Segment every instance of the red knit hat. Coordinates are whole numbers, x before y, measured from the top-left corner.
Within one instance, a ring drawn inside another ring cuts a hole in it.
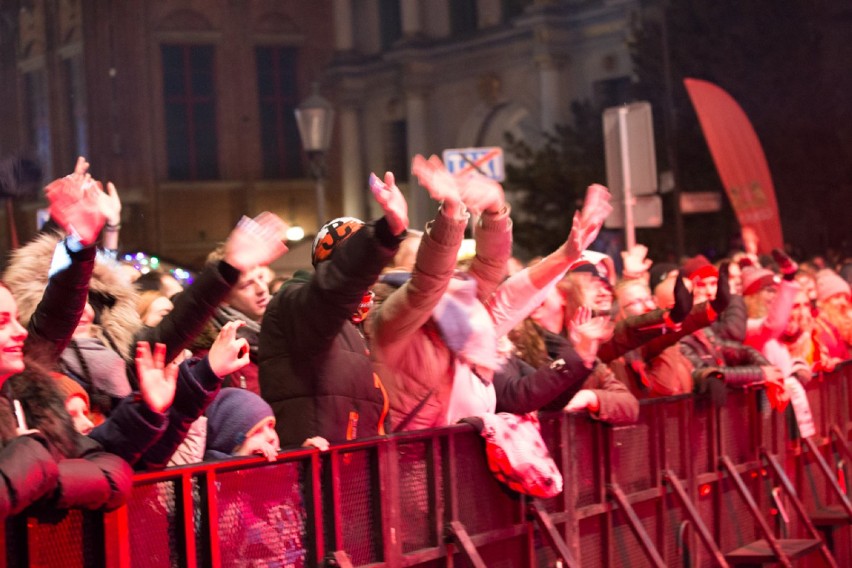
[[[684,271],[689,279],[700,279],[708,277],[718,277],[718,271],[704,255],[699,254],[687,260],[683,266]]]
[[[90,400],[88,395],[84,388],[77,382],[63,374],[56,372],[51,372],[50,375],[56,382],[57,389],[63,397],[63,403],[75,396],[78,396],[85,401],[87,408],[90,406]]]

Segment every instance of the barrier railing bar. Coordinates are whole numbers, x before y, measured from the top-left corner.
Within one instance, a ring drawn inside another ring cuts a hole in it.
[[[442,449],[440,439],[437,435],[433,435],[427,442],[427,474],[429,493],[428,497],[434,505],[434,516],[432,520],[431,532],[430,536],[436,540],[438,547],[443,547],[442,531],[445,515],[445,503],[443,498],[438,498],[442,495],[441,490],[443,479],[441,473],[443,470],[438,468],[441,458]]]
[[[665,568],[666,564],[660,555],[657,549],[631,505],[623,492],[616,482],[608,484],[608,490],[615,499],[621,509],[627,518],[630,526],[650,561],[659,568]]]
[[[183,550],[185,554],[184,565],[187,568],[197,568],[196,540],[194,522],[194,507],[192,491],[192,476],[188,474],[182,474],[180,481],[181,526],[184,547]]]
[[[712,535],[706,525],[701,518],[699,513],[688,496],[684,488],[676,474],[671,470],[666,470],[663,476],[663,480],[671,486],[674,493],[686,510],[688,516],[698,532],[699,537],[702,541],[707,549],[716,565],[722,568],[728,568],[729,564],[725,559],[723,554],[714,540]]]
[[[833,436],[836,441],[841,453],[842,453],[848,462],[852,462],[852,451],[850,451],[846,438],[841,431],[839,427],[836,424],[831,427],[830,432]]]
[[[560,557],[568,568],[579,568],[579,565],[570,552],[567,545],[558,532],[552,520],[541,503],[533,499],[529,505],[529,510],[533,518],[537,523],[541,530],[543,535],[549,544]]]
[[[216,488],[216,484],[217,472],[214,470],[209,472],[203,477],[206,494],[208,539],[210,546],[210,560],[211,568],[221,568],[221,551],[220,547],[218,519],[219,515],[218,496],[218,492]]]
[[[333,520],[342,519],[341,490],[340,486],[341,482],[340,466],[341,454],[339,449],[332,449],[330,453],[331,498],[332,502]],[[328,544],[330,549],[329,553],[332,554],[343,550],[343,539],[342,524],[338,522],[332,522],[332,542]]]
[[[130,568],[131,564],[131,554],[129,538],[129,508],[125,506],[104,515],[105,553],[105,565],[109,568]]]
[[[782,549],[778,541],[775,537],[765,518],[761,513],[754,499],[736,468],[727,455],[721,455],[720,462],[723,468],[734,482],[736,488],[750,510],[764,536],[767,543],[775,555],[779,563],[788,568],[792,568],[791,562],[787,555]]]
[[[401,557],[400,526],[401,521],[399,481],[400,477],[398,460],[393,458],[399,454],[396,441],[392,438],[377,447],[378,453],[379,467],[378,472],[381,525],[381,532],[383,539],[383,559],[389,566],[398,565]]]
[[[788,497],[791,501],[807,531],[813,538],[819,541],[819,545],[820,551],[828,565],[836,568],[836,564],[824,541],[810,520],[801,501],[800,501],[790,480],[774,456],[762,448],[761,451],[762,455],[769,464],[774,472],[776,477],[783,487]]]
[[[852,517],[852,504],[840,487],[836,478],[825,459],[811,438],[804,438],[803,440],[809,451],[816,461],[819,468],[823,473],[833,491],[840,500],[843,508],[850,517]]]
[[[325,548],[324,521],[322,511],[321,460],[318,452],[314,452],[311,456],[307,471],[302,472],[307,486],[305,490],[306,524],[306,530],[314,545],[314,558],[308,558],[310,566],[319,566],[325,557]]]
[[[453,542],[458,545],[459,550],[471,565],[475,568],[487,568],[487,567],[470,538],[463,524],[456,520],[448,522],[447,529],[447,537]]]

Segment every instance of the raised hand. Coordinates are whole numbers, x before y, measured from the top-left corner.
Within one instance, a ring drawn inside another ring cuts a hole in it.
[[[469,211],[476,215],[486,212],[497,213],[502,210],[505,205],[505,198],[502,186],[497,182],[477,172],[474,172],[458,180],[461,199]]]
[[[671,309],[669,313],[669,319],[674,323],[682,323],[690,312],[693,306],[693,295],[687,288],[685,284],[685,274],[681,268],[675,280],[674,291],[675,304]]]
[[[100,197],[103,192],[97,183],[87,172],[89,165],[85,158],[79,157],[73,173],[65,177],[53,181],[45,189],[45,194],[50,203],[49,210],[51,216],[65,232],[74,236],[85,246],[89,246],[95,242],[105,222],[105,217],[100,207]]]
[[[412,161],[412,173],[418,178],[418,182],[428,191],[433,200],[441,202],[445,211],[449,216],[454,217],[461,209],[461,203],[460,187],[457,178],[449,173],[439,158],[433,154],[428,160],[418,153]]]
[[[120,224],[122,205],[115,186],[112,182],[107,182],[107,192],[101,191],[98,196],[98,203],[101,211],[104,215],[108,225],[116,226]]]
[[[565,412],[579,412],[587,409],[591,412],[597,412],[600,407],[600,403],[599,398],[593,390],[587,389],[582,389],[576,393],[564,408]]]
[[[236,338],[237,330],[245,325],[244,321],[236,320],[225,324],[218,334],[207,355],[210,366],[215,375],[222,378],[244,367],[250,362],[248,341],[244,338]]]
[[[726,309],[730,302],[732,293],[731,292],[729,269],[730,261],[721,262],[719,269],[716,297],[710,301],[710,305],[717,314],[721,314]]]
[[[276,215],[269,212],[264,212],[253,219],[244,216],[230,234],[225,244],[224,261],[241,271],[245,272],[259,265],[268,265],[288,250],[285,244],[287,225]]]
[[[614,324],[605,316],[592,317],[592,310],[582,305],[576,311],[568,325],[569,337],[575,350],[583,360],[587,367],[591,367],[595,360],[598,348],[600,344],[610,339],[614,330]]]
[[[595,224],[602,224],[612,211],[612,206],[610,205],[611,195],[609,191],[605,186],[598,184],[591,184],[587,189],[582,212],[583,219],[586,223]]]
[[[637,278],[648,272],[654,262],[647,258],[648,248],[641,244],[637,244],[626,251],[622,251],[621,255],[623,263],[623,273],[633,278]]]
[[[135,361],[142,398],[146,405],[155,412],[163,414],[171,405],[174,399],[179,368],[175,362],[165,364],[166,350],[165,344],[157,343],[152,356],[149,342],[139,341],[137,345]]]
[[[392,234],[399,235],[407,230],[409,223],[407,202],[395,182],[394,174],[390,172],[385,173],[384,181],[380,180],[374,173],[371,173],[369,179],[369,185],[374,198],[384,211],[384,216],[387,221]]]
[[[798,264],[788,255],[780,249],[776,248],[771,251],[772,258],[776,263],[785,280],[791,281],[793,280],[798,269]]]

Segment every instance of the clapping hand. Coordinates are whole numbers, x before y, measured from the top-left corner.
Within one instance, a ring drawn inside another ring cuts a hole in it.
[[[385,172],[384,181],[380,180],[374,173],[370,173],[369,184],[372,193],[376,201],[383,209],[385,218],[393,235],[399,235],[406,231],[409,225],[408,210],[407,202],[399,189],[395,183],[395,178],[392,172]]]
[[[462,209],[461,192],[460,185],[456,177],[449,173],[439,158],[433,154],[428,160],[418,153],[412,161],[412,173],[417,177],[418,181],[429,193],[433,200],[443,203],[444,212],[449,216],[455,218]]]
[[[208,353],[208,361],[212,370],[217,377],[222,378],[245,367],[250,361],[248,341],[244,338],[237,338],[237,330],[245,325],[244,321],[236,320],[226,323],[221,329]]]
[[[614,324],[605,316],[592,317],[592,310],[581,305],[576,311],[568,326],[569,334],[574,349],[583,360],[587,368],[591,368],[595,360],[598,348],[600,344],[610,339],[614,330]]]
[[[285,243],[287,226],[278,216],[269,212],[264,212],[253,219],[244,216],[230,234],[225,244],[224,261],[244,273],[259,265],[267,265],[288,251]]]
[[[166,350],[166,345],[157,342],[152,356],[149,342],[139,341],[137,345],[135,361],[142,398],[146,405],[153,411],[161,414],[170,408],[174,399],[179,366],[176,362],[165,364]]]

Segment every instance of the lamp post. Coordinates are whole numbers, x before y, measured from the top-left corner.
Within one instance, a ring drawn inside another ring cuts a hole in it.
[[[309,158],[311,171],[316,181],[317,232],[327,220],[325,210],[325,193],[324,182],[326,175],[326,169],[325,154],[330,146],[334,115],[332,104],[320,95],[318,83],[314,83],[313,92],[308,98],[301,102],[294,111],[302,145]]]

